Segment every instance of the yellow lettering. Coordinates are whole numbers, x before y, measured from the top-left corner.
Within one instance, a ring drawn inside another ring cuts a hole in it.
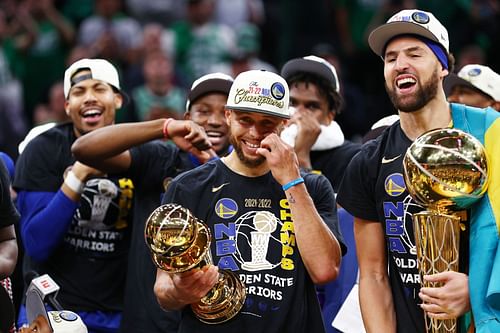
[[[281,232],[289,231],[293,233],[294,233],[294,226],[292,222],[286,221],[288,222],[284,222],[281,228]]]
[[[282,258],[281,263],[281,267],[286,270],[293,270],[294,268],[294,264],[292,260],[288,258]]]
[[[285,232],[281,232],[280,235],[280,240],[282,244],[287,244],[293,246],[295,246],[295,235],[290,233]]]
[[[292,247],[287,245],[283,245],[282,248],[282,255],[283,257],[288,255],[292,255],[294,251]]]

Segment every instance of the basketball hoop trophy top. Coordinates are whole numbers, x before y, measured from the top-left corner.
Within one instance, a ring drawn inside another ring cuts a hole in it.
[[[441,283],[424,282],[423,275],[430,275],[445,271],[458,271],[460,231],[462,226],[461,220],[465,220],[465,210],[478,201],[487,190],[488,174],[486,153],[482,144],[471,135],[461,130],[448,128],[432,130],[418,137],[408,149],[403,160],[405,184],[407,189],[414,201],[426,208],[426,210],[413,215],[413,222],[419,269],[422,287],[439,287]],[[425,316],[426,330],[433,333],[457,332],[457,319],[438,320]]]

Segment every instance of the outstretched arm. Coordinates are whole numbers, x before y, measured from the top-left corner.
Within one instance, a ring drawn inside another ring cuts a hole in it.
[[[354,218],[354,227],[356,246],[360,277],[359,284],[359,295],[361,311],[365,327],[367,332],[396,332],[396,320],[391,290],[389,284],[384,234],[380,222],[372,221]]]
[[[189,120],[176,120],[169,118],[140,122],[119,124],[100,128],[78,138],[72,146],[72,151],[76,158],[84,163],[109,173],[115,173],[128,170],[131,163],[131,157],[129,149],[133,147],[156,139],[167,138],[171,139],[180,148],[192,153],[201,160],[205,161],[215,156],[215,154],[210,148],[210,144],[204,130],[197,124]]]

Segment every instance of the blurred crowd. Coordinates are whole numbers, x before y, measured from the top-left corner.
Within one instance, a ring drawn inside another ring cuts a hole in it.
[[[32,126],[52,122],[66,121],[62,80],[64,69],[79,58],[106,58],[119,68],[125,91],[132,101],[117,114],[117,122],[137,121],[167,117],[181,118],[184,111],[187,90],[196,78],[211,72],[223,72],[232,76],[249,69],[277,70],[290,58],[313,54],[323,57],[336,66],[342,85],[342,94],[345,100],[344,110],[337,119],[347,138],[358,142],[374,122],[386,115],[393,109],[384,91],[379,60],[370,53],[366,41],[367,33],[375,26],[383,22],[393,13],[403,8],[421,8],[435,13],[451,33],[450,49],[457,59],[457,70],[470,63],[489,65],[496,72],[500,67],[500,60],[493,54],[500,37],[500,3],[492,0],[456,0],[444,2],[433,1],[393,0],[319,1],[315,2],[262,0],[3,0],[0,5],[0,128],[0,150],[17,159],[17,146]]]

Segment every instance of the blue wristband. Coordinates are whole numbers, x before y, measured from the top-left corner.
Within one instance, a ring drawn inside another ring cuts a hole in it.
[[[291,181],[288,183],[282,186],[283,191],[285,191],[296,185],[304,182],[304,179],[301,177],[300,177],[296,179]]]

